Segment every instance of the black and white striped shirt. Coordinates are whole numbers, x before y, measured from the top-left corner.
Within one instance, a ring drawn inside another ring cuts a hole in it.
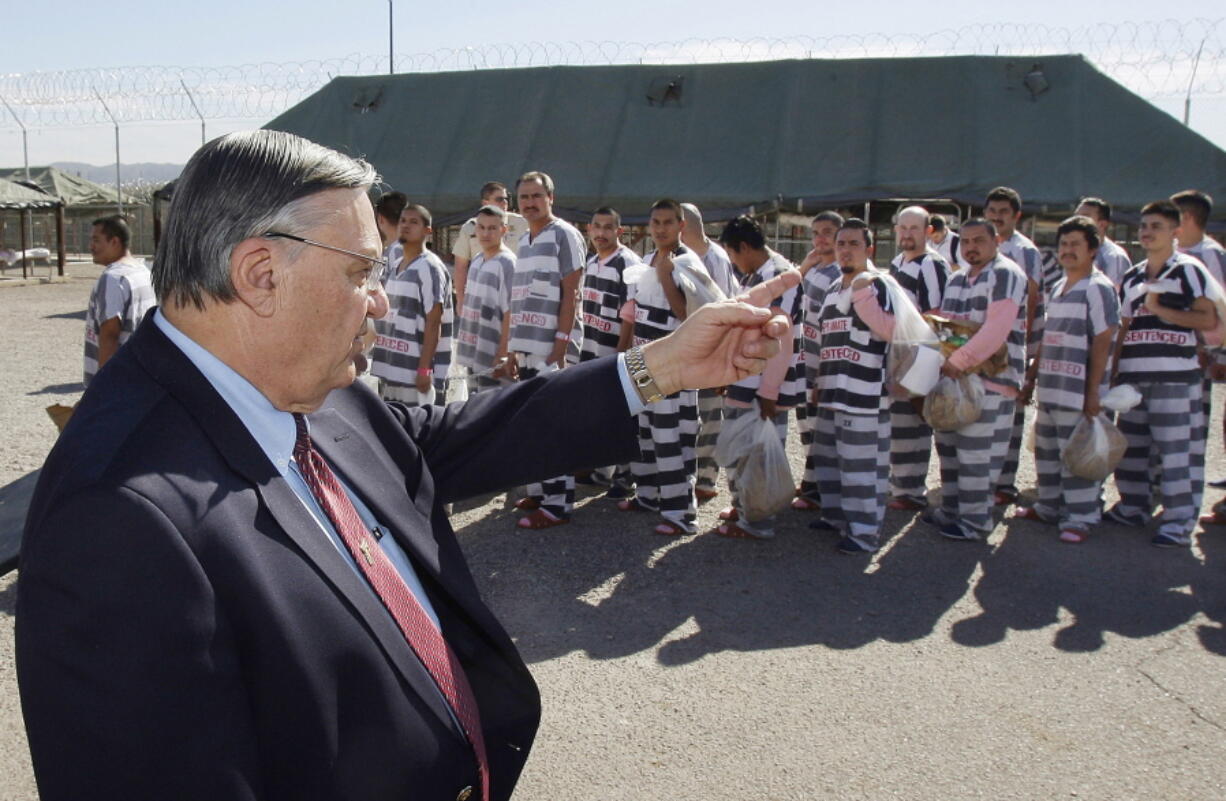
[[[777,408],[791,408],[804,402],[804,384],[795,355],[797,348],[794,342],[792,346],[793,355],[779,389],[776,404]],[[748,289],[787,271],[797,269],[786,258],[772,250],[768,249],[769,259],[752,274],[744,277],[744,288]],[[761,375],[754,375],[728,386],[727,399],[746,405],[754,405],[761,382]],[[797,297],[801,287],[792,287],[779,297],[772,299],[769,307],[782,309],[786,313],[792,314],[797,307]],[[781,342],[780,347],[786,349],[787,345]],[[792,326],[795,337],[796,326]]]
[[[1122,281],[1124,275],[1132,266],[1131,260],[1124,248],[1111,240],[1104,237],[1095,255],[1094,266],[1104,273],[1114,286],[1118,288]]]
[[[639,264],[641,259],[632,251],[620,243],[611,255],[603,260],[595,253],[587,260],[582,287],[582,313],[584,333],[581,360],[588,360],[615,353],[619,340],[621,323],[620,312],[628,297],[625,271],[628,266]]]
[[[1045,324],[1036,387],[1036,399],[1042,405],[1077,410],[1083,409],[1092,342],[1095,337],[1119,325],[1120,311],[1117,290],[1108,276],[1095,268],[1090,274],[1066,290],[1067,278],[1059,280],[1047,302]],[[1109,386],[1110,364],[1104,370],[1099,387],[1099,395],[1105,394]]]
[[[804,275],[801,288],[801,329],[800,336],[804,378],[810,386],[816,378],[819,365],[820,336],[819,319],[826,294],[830,287],[841,279],[841,271],[837,262],[826,265],[817,265],[809,269]]]
[[[1062,269],[1056,259],[1045,265],[1041,253],[1032,240],[1015,230],[1010,238],[1000,243],[998,252],[1019,266],[1027,278],[1037,284],[1038,292],[1034,321],[1027,338],[1027,356],[1034,356],[1042,339],[1042,330],[1045,298],[1062,275]]]
[[[826,294],[819,318],[819,366],[815,385],[818,392],[817,405],[857,414],[877,414],[886,395],[885,364],[890,343],[877,337],[857,313],[852,300],[854,289],[836,284]],[[893,313],[886,284],[877,277],[870,285],[883,311]],[[841,311],[839,306],[845,306],[847,311]]]
[[[1019,391],[1025,369],[1026,349],[1026,325],[1027,277],[1015,262],[999,254],[972,279],[970,268],[955,272],[946,288],[940,314],[949,319],[983,324],[986,320],[989,306],[998,301],[1012,301],[1018,305],[1017,315],[1006,338],[1008,366],[1001,374],[991,377],[989,381]]]
[[[99,335],[101,325],[114,317],[120,320],[119,346],[123,345],[140,324],[147,312],[157,305],[149,268],[141,260],[133,258],[114,262],[106,267],[92,289],[86,315],[83,381],[87,387],[98,371]]]
[[[901,252],[891,261],[890,273],[909,295],[921,313],[926,313],[939,309],[950,273],[949,265],[943,257],[933,249],[929,248],[917,259],[909,259],[905,253]]]
[[[562,281],[573,272],[583,269],[586,258],[586,245],[580,232],[564,220],[555,218],[548,223],[534,239],[528,231],[520,238],[511,302],[512,313],[509,351],[545,358],[552,354],[558,331],[561,303]],[[579,357],[583,339],[582,315],[576,307],[567,355],[576,361]]]
[[[1147,276],[1148,260],[1143,260],[1127,272],[1120,288],[1121,318],[1129,323],[1119,355],[1118,381],[1122,383],[1197,383],[1203,379],[1197,355],[1197,334],[1195,330],[1163,321],[1147,307],[1144,286],[1152,280]],[[1176,252],[1167,260],[1153,280],[1173,280],[1179,283],[1179,291],[1160,295],[1161,302],[1169,308],[1188,310],[1196,299],[1205,295],[1205,284],[1208,276],[1200,262],[1185,254]]]
[[[510,307],[510,294],[514,276],[516,256],[504,246],[495,257],[487,257],[482,251],[470,263],[463,305],[458,320],[455,348],[457,362],[476,372],[488,369],[494,365],[502,333],[503,320]]]
[[[425,250],[390,278],[385,287],[389,302],[389,312],[384,318],[375,321],[377,337],[372,359],[372,374],[392,384],[412,387],[416,381],[416,372],[419,368],[427,315],[437,304],[442,306],[441,328],[431,367],[434,372],[435,389],[445,390],[445,382],[451,361],[451,346],[454,311],[451,280],[445,265],[432,251]]]
[[[1179,248],[1183,252],[1199,260],[1213,277],[1220,283],[1226,284],[1226,248],[1206,235],[1199,243],[1188,248]]]

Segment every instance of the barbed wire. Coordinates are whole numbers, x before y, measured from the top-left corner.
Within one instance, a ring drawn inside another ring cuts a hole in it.
[[[796,58],[884,58],[965,55],[1043,55],[1082,53],[1097,68],[1137,94],[1152,99],[1190,94],[1200,97],[1226,94],[1226,18],[1179,21],[1103,23],[1071,29],[1040,24],[978,24],[921,35],[843,35],[820,37],[690,39],[647,43],[612,41],[508,43],[446,49],[396,56],[395,71],[416,73],[561,65],[685,64],[747,62]],[[269,119],[298,102],[337,76],[386,73],[388,57],[358,54],[342,58],[216,67],[145,66],[39,72],[0,75],[0,95],[29,128],[107,124],[111,121],[100,97],[120,123],[206,119]],[[0,129],[20,127],[11,114],[0,114]]]

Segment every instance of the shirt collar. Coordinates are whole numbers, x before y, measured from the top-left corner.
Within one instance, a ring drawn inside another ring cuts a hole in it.
[[[201,372],[249,431],[271,462],[283,476],[288,476],[296,435],[292,414],[276,409],[256,387],[210,352],[190,338],[166,319],[160,308],[155,312],[154,323],[184,354]]]

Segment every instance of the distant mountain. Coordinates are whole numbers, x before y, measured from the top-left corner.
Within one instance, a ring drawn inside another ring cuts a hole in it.
[[[126,163],[121,165],[121,181],[126,185],[134,183],[146,183],[161,184],[177,178],[185,165],[164,163]],[[50,165],[64,171],[104,185],[113,184],[115,177],[115,164],[100,166],[74,162],[54,162]]]

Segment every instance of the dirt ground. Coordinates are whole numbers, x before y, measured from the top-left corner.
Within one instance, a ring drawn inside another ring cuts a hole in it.
[[[544,721],[516,799],[770,798],[775,799],[1220,799],[1226,796],[1226,682],[1220,681],[1226,647],[1226,531],[1202,534],[1187,552],[1153,549],[1147,532],[1102,525],[1083,546],[1060,545],[1052,528],[1006,518],[985,544],[947,542],[906,513],[888,513],[886,546],[870,559],[838,556],[831,537],[811,532],[802,513],[787,513],[773,542],[728,541],[705,533],[671,540],[652,534],[647,516],[621,514],[600,496],[581,491],[573,525],[549,531],[518,533],[503,494],[458,505],[453,520],[485,596],[512,633],[543,690]],[[0,400],[0,488],[36,470],[56,438],[44,406],[74,401],[79,393],[84,309],[97,268],[74,264],[65,283],[0,287]],[[36,799],[14,676],[13,625],[18,570],[0,579],[0,799]],[[1209,477],[1226,475],[1219,435],[1211,439]],[[725,495],[702,508],[701,531],[710,530]],[[1027,455],[1019,477],[1022,487],[1033,485],[1033,465]],[[1221,432],[1220,388],[1213,432]],[[1205,506],[1222,495],[1210,489]]]

